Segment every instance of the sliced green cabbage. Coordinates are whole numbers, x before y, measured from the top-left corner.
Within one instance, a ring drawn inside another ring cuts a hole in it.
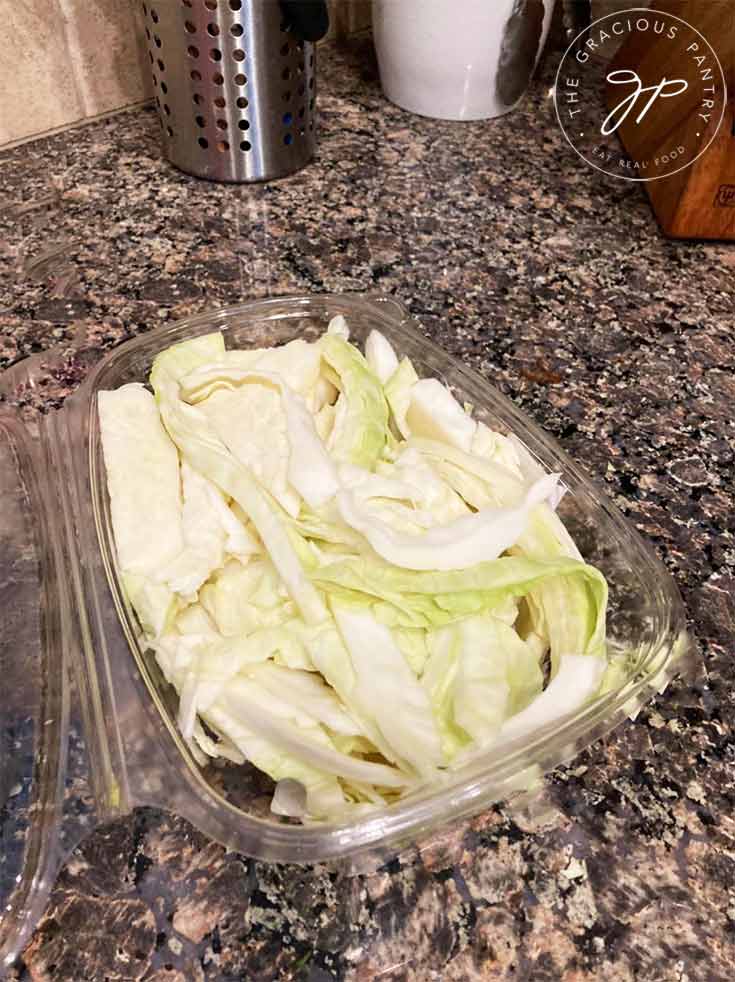
[[[305,788],[307,813],[314,818],[335,818],[345,810],[346,798],[338,777],[292,754],[279,743],[275,743],[262,734],[258,719],[253,721],[249,727],[242,721],[251,719],[253,715],[237,703],[226,708],[218,703],[214,705],[204,714],[204,718],[214,731],[221,734],[240,751],[244,759],[267,774],[276,782],[288,777],[299,782]],[[288,748],[293,746],[294,738],[298,739],[298,733],[291,730]],[[312,735],[318,740],[319,731],[315,729]]]
[[[606,667],[605,659],[600,657],[566,654],[561,657],[559,670],[547,687],[534,702],[504,724],[501,734],[505,739],[515,739],[519,736],[533,731],[575,711],[597,692]]]
[[[456,626],[459,648],[452,697],[452,709],[454,721],[478,747],[488,746],[498,734],[504,720],[509,713],[511,690],[506,674],[506,652],[497,645],[497,634],[491,617],[481,615],[465,619]]]
[[[460,641],[460,649],[454,695],[454,720],[480,746],[487,746],[497,737],[506,719],[520,713],[542,692],[543,676],[538,660],[532,648],[520,639],[513,627],[490,615],[481,615],[466,619],[457,625]]]
[[[335,421],[335,428],[338,432],[333,444],[332,458],[339,462],[346,462],[370,470],[374,467],[382,452],[387,439],[388,409],[380,383],[359,351],[338,335],[330,334],[322,339],[322,356],[339,378],[341,394],[340,398],[343,409],[341,418]]]
[[[436,466],[447,465],[448,469],[442,472],[451,485],[462,479],[468,483],[457,485],[455,489],[474,508],[479,510],[490,505],[505,506],[518,503],[523,496],[524,491],[531,485],[524,482],[521,474],[500,457],[480,457],[472,453],[467,453],[456,447],[440,441],[414,436],[409,442],[409,446],[433,462]],[[469,495],[464,494],[467,488],[473,488]]]
[[[330,320],[325,337],[334,336],[348,343],[350,336],[350,330],[346,318],[342,315],[336,315]]]
[[[421,379],[379,331],[368,335],[364,356],[350,342],[346,319],[337,316],[316,343],[297,339],[279,348],[226,352],[222,334],[206,335],[175,345],[156,357],[150,379],[154,395],[137,383],[99,396],[100,425],[121,581],[165,678],[179,694],[178,723],[183,738],[200,764],[215,756],[263,769],[276,783],[272,811],[305,820],[353,820],[390,804],[451,772],[576,713],[592,698],[623,683],[628,666],[623,656],[605,650],[606,584],[600,572],[585,563],[556,510],[564,490],[556,475],[548,475],[520,442],[491,430],[436,379]],[[545,687],[542,666],[550,654],[551,680]]]
[[[319,385],[321,366],[321,351],[318,343],[309,343],[301,339],[296,339],[280,347],[239,351],[227,351],[224,356],[224,366],[228,368],[272,373],[278,375],[286,386],[306,399],[310,398]],[[214,370],[213,364],[209,369]]]
[[[360,608],[333,601],[332,610],[339,630],[350,657],[354,674],[353,698],[363,714],[375,722],[385,743],[389,745],[396,759],[409,763],[419,775],[430,778],[437,766],[442,763],[440,739],[427,697],[387,627],[375,619],[368,608]]]
[[[423,519],[419,523],[426,527],[449,524],[455,519],[466,516],[471,512],[468,506],[447,481],[443,479],[433,462],[429,460],[411,448],[400,450],[392,462],[380,461],[376,467],[376,473],[396,481],[401,485],[411,489],[411,498],[415,513],[419,511]],[[371,511],[377,511],[370,484],[360,487],[360,498],[365,501]],[[400,524],[389,518],[389,524],[400,531]],[[403,530],[408,530],[411,523],[407,523]],[[417,520],[414,513],[414,524]]]
[[[363,704],[361,693],[365,680],[359,676],[351,655],[334,621],[328,625],[324,625],[310,637],[303,638],[314,666],[333,689],[354,718],[359,724],[362,731],[386,759],[401,766],[405,764],[382,733],[377,721],[372,718],[369,711]]]
[[[196,596],[197,592],[213,572],[224,564],[227,533],[222,522],[223,513],[219,506],[224,501],[218,488],[183,461],[181,467],[181,482],[183,498],[182,520],[183,548],[172,562],[165,565],[160,577],[178,594]]]
[[[114,391],[101,391],[98,396],[98,411],[117,555],[122,572],[145,575],[155,574],[182,551],[184,545],[178,453],[162,424],[153,396],[140,384],[130,383]]]
[[[419,628],[394,628],[391,633],[394,640],[414,674],[419,678],[424,670],[429,657],[429,653],[427,632]]]
[[[185,376],[203,365],[219,361],[225,357],[225,344],[223,335],[219,332],[203,335],[172,345],[159,354],[154,361],[152,373],[164,371],[174,381],[178,381]]]
[[[486,459],[505,468],[508,472],[520,478],[525,477],[518,451],[518,444],[513,439],[491,429],[483,421],[478,421],[470,449],[471,456],[477,459]],[[534,474],[534,480],[542,476],[543,472]]]
[[[421,683],[429,696],[435,721],[439,731],[443,756],[446,761],[451,761],[461,749],[469,745],[469,736],[455,723],[453,710],[454,702],[454,688],[457,675],[460,646],[460,637],[456,624],[450,624],[428,633],[428,643],[430,654],[421,678]]]
[[[231,560],[214,575],[199,592],[200,603],[217,626],[218,631],[225,637],[235,637],[249,634],[258,629],[283,624],[293,618],[296,612],[277,570],[268,558],[254,560],[244,565],[236,560]]]
[[[392,346],[382,333],[374,329],[370,333],[365,344],[365,357],[369,366],[380,382],[384,385],[400,365],[397,356]]]
[[[130,383],[114,391],[103,391],[98,394],[98,412],[117,556],[125,589],[144,630],[154,638],[165,631],[178,606],[174,591],[160,572],[178,557],[184,549],[184,535],[178,455],[162,424],[153,395],[140,384]]]
[[[447,387],[437,379],[420,379],[411,387],[409,404],[404,418],[409,431],[412,436],[439,440],[469,452],[477,425],[458,403]]]
[[[527,491],[523,500],[516,507],[500,508],[489,508],[456,520],[446,525],[430,528],[422,535],[410,535],[397,532],[385,523],[372,517],[360,504],[353,492],[341,490],[336,499],[340,515],[346,524],[363,534],[377,554],[398,567],[415,570],[462,570],[474,565],[483,560],[496,558],[515,544],[524,531],[531,511],[548,497],[558,480],[558,475],[546,475]]]
[[[241,677],[231,683],[216,705],[236,719],[246,719],[268,741],[304,764],[327,773],[384,788],[401,788],[412,784],[411,779],[397,769],[381,763],[349,757],[334,748],[325,731],[319,725],[309,725],[300,713],[288,704],[274,698],[255,682]],[[241,744],[230,735],[236,745]],[[213,713],[214,707],[207,711]]]
[[[280,396],[283,408],[288,443],[287,458],[287,474],[291,485],[311,507],[318,507],[334,496],[339,486],[336,468],[317,432],[313,418],[302,398],[285,384],[278,375],[261,371],[248,371],[215,368],[196,371],[182,381],[182,395],[190,403],[209,402],[209,398],[224,386],[226,391],[245,393],[264,403],[267,394],[262,388],[274,388]],[[253,414],[253,424],[244,440],[251,441],[253,431],[259,426],[266,443],[274,438],[273,429],[268,434],[269,418],[260,423],[257,409]],[[238,455],[243,462],[248,463],[243,457],[257,456],[251,443],[247,452]]]
[[[205,755],[205,760],[200,762],[204,764],[207,757],[212,758],[220,757],[239,765],[245,764],[245,757],[230,741],[220,736],[216,740],[206,733],[201,723],[197,720],[194,725],[193,742],[199,751]]]
[[[178,601],[172,590],[164,583],[159,583],[144,575],[122,571],[122,581],[127,596],[135,610],[142,627],[149,636],[156,638],[165,632],[178,610]]]
[[[247,674],[274,696],[300,709],[316,722],[322,724],[335,733],[347,736],[360,736],[362,731],[359,725],[349,714],[332,689],[315,673],[287,668],[269,661],[253,666]]]
[[[414,386],[418,381],[418,376],[410,359],[404,357],[384,385],[384,391],[394,424],[401,437],[408,439],[411,435],[407,420],[407,415],[411,401],[411,393]]]
[[[327,617],[327,611],[318,593],[306,578],[284,527],[248,469],[237,461],[209,426],[206,416],[197,408],[186,404],[179,398],[178,385],[168,373],[164,363],[157,359],[151,374],[151,380],[164,424],[183,457],[197,470],[204,474],[224,492],[236,500],[252,522],[291,596],[308,622],[317,622]]]
[[[559,577],[578,582],[581,587],[576,609],[571,610],[565,602],[564,609],[551,614],[578,622],[581,639],[577,653],[599,654],[604,645],[607,586],[604,577],[594,568],[582,562],[564,557],[553,560],[534,560],[519,556],[501,558],[460,571],[438,572],[420,572],[398,569],[386,563],[367,559],[337,561],[316,569],[310,574],[312,581],[331,596],[340,596],[372,607],[375,615],[387,625],[430,628],[453,622],[475,614],[503,608],[510,598],[525,597],[538,587]]]
[[[440,461],[440,472],[455,490],[475,508],[514,503],[523,492],[524,481],[536,480],[540,469],[531,465],[532,458],[519,442],[513,442],[487,429],[478,427],[481,458],[431,441],[413,440],[412,445],[425,454]],[[557,577],[543,583],[529,599],[535,614],[534,623],[529,633],[542,649],[550,646],[552,657],[552,677],[557,672],[560,657],[565,654],[578,654],[586,649],[589,625],[580,612],[588,609],[588,586],[578,578]],[[512,553],[534,559],[548,559],[566,557],[581,559],[580,553],[566,528],[553,510],[560,500],[558,484],[529,516],[526,527],[510,549]],[[603,637],[590,653],[603,654]],[[528,457],[524,470],[520,463],[524,452]]]

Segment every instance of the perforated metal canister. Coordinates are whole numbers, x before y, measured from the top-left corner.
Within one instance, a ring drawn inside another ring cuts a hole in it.
[[[211,180],[238,182],[260,181],[284,176],[305,166],[313,157],[315,146],[316,63],[315,44],[298,37],[279,0],[146,0],[142,5],[150,66],[166,156],[175,166],[188,173]]]

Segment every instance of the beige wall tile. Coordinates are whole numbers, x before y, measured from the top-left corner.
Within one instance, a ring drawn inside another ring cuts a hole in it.
[[[84,119],[133,104],[150,96],[150,77],[146,68],[142,29],[139,22],[139,4],[134,0],[2,0],[3,35],[12,40],[0,61],[0,146]]]
[[[59,126],[83,115],[82,103],[74,78],[72,64],[65,38],[64,20],[57,0],[26,0],[22,3],[6,3],[2,4],[3,37],[9,39],[0,58],[0,144]]]
[[[58,0],[67,24],[68,44],[85,115],[92,116],[140,101],[150,95],[148,84],[149,72],[144,69],[144,58],[147,63],[138,15],[140,5],[134,0]]]

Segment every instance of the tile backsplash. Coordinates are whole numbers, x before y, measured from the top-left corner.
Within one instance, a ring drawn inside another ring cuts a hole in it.
[[[3,35],[10,40],[4,56],[0,61],[0,146],[139,102],[149,97],[148,73],[144,71],[144,54],[136,0],[24,0],[3,5]]]
[[[20,141],[45,132],[138,103],[152,96],[140,21],[140,3],[136,0],[7,0],[2,5],[3,35],[10,40],[0,61],[0,146]],[[370,22],[370,0],[330,0],[332,34],[347,34],[368,26]]]

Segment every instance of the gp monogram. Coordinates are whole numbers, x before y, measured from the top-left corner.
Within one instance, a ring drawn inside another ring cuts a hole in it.
[[[566,139],[581,158],[595,168],[613,176],[632,181],[651,181],[670,176],[691,165],[712,143],[722,122],[726,100],[726,86],[721,64],[712,46],[692,25],[670,14],[646,8],[634,8],[601,18],[580,33],[564,55],[557,74],[554,95],[558,118]],[[650,154],[634,159],[626,153],[617,137],[633,127],[646,127]]]
[[[640,124],[658,98],[671,98],[684,92],[690,87],[686,79],[669,80],[665,77],[656,85],[644,86],[636,71],[625,69],[621,69],[609,73],[606,78],[608,83],[616,85],[633,85],[632,91],[619,102],[608,115],[602,125],[601,132],[604,136],[615,132],[639,103],[640,96],[648,93],[652,93],[635,119],[636,124]]]

